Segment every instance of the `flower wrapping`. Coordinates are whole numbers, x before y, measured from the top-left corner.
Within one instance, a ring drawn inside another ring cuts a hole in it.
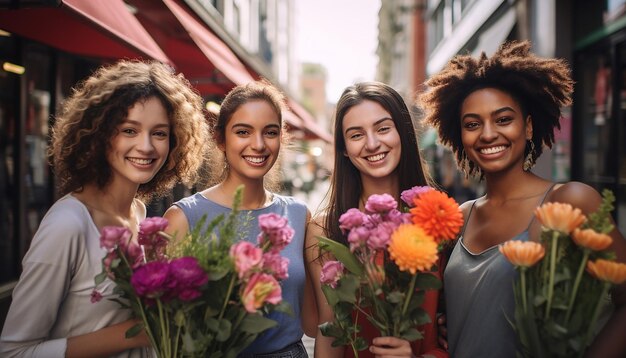
[[[160,217],[147,218],[141,223],[137,241],[141,246],[131,240],[131,232],[126,228],[106,227],[101,230],[101,246],[108,251],[103,260],[103,271],[95,278],[96,287],[108,278],[116,284],[114,291],[121,299],[114,299],[124,307],[130,308],[141,323],[130,329],[125,335],[132,336],[144,330],[159,357],[235,357],[261,333],[278,323],[263,316],[273,310],[291,313],[288,304],[282,301],[280,281],[288,277],[288,259],[281,256],[280,252],[292,240],[293,232],[285,218],[275,214],[260,215],[259,220],[260,233],[256,244],[240,240],[237,229],[242,225],[238,209],[242,191],[240,187],[236,192],[232,212],[226,216],[218,216],[205,226],[206,220],[202,219],[184,239],[173,242],[163,231],[167,226],[167,220]],[[103,298],[95,288],[90,298],[95,303]]]
[[[360,328],[354,323],[353,316],[364,315],[383,336],[392,336],[412,341],[423,338],[419,327],[433,320],[421,306],[425,298],[425,291],[441,288],[441,282],[433,275],[439,258],[439,253],[447,242],[455,238],[463,224],[462,214],[457,203],[445,194],[430,187],[423,186],[404,191],[400,198],[410,206],[405,212],[399,210],[397,201],[389,194],[369,196],[362,212],[354,208],[348,210],[339,218],[340,227],[346,235],[349,247],[327,238],[319,237],[321,249],[330,253],[335,259],[324,263],[320,279],[324,293],[334,312],[335,319],[320,326],[322,334],[334,338],[333,346],[350,345],[355,355],[368,346],[364,338],[359,336]]]
[[[536,209],[535,215],[542,225],[540,242],[509,241],[500,246],[500,251],[517,269],[520,277],[514,283],[515,307],[514,317],[509,317],[519,340],[518,357],[582,357],[598,331],[600,314],[608,303],[608,291],[611,285],[626,282],[626,264],[614,262],[615,254],[606,250],[613,240],[608,234],[613,228],[610,219],[614,198],[612,191],[604,190],[603,201],[598,211],[586,217],[578,209],[564,203],[547,203]]]

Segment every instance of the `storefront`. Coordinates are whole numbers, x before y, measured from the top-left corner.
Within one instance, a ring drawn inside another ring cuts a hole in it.
[[[577,1],[573,11],[574,35],[574,52],[573,61],[575,85],[574,104],[572,114],[573,131],[572,162],[572,179],[584,182],[600,190],[607,188],[612,190],[616,197],[616,219],[621,232],[626,232],[626,0],[616,1]]]

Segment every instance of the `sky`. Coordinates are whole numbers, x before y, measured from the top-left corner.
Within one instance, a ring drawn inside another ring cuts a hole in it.
[[[344,89],[355,82],[366,80],[374,80],[378,59],[376,53],[378,30],[378,13],[380,6],[380,0],[295,0],[295,58],[300,63],[309,62],[322,64],[327,69],[327,102],[336,103]]]

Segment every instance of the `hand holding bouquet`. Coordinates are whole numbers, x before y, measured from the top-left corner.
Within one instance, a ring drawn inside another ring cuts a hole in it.
[[[359,336],[360,328],[353,323],[352,313],[365,316],[377,329],[382,336],[392,336],[411,341],[423,338],[418,326],[431,322],[431,318],[421,306],[424,301],[424,290],[440,289],[441,283],[432,273],[438,258],[438,254],[446,241],[455,239],[463,223],[463,219],[457,203],[445,194],[430,187],[416,187],[402,193],[402,198],[410,208],[408,213],[401,212],[395,199],[387,194],[370,196],[365,205],[365,213],[355,209],[350,209],[340,217],[340,227],[347,235],[349,248],[327,238],[319,238],[321,248],[331,253],[337,260],[324,263],[320,280],[324,284],[322,288],[329,303],[333,308],[335,319],[320,326],[322,334],[336,338],[332,345],[351,345],[356,357],[358,351],[367,348],[365,340]]]
[[[556,203],[547,203],[536,209],[535,215],[542,224],[541,242],[508,241],[499,249],[519,272],[519,279],[514,283],[515,305],[514,327],[521,344],[519,355],[523,357],[567,357],[582,356],[598,330],[597,324],[601,312],[608,302],[607,295],[612,284],[620,284],[626,281],[626,265],[614,262],[614,254],[606,250],[613,240],[608,234],[613,228],[609,220],[614,198],[610,191],[604,190],[602,204],[598,211],[587,218],[577,209],[568,204]]]
[[[262,332],[276,325],[275,321],[265,318],[263,314],[275,309],[288,311],[287,303],[282,303],[282,294],[279,281],[287,277],[288,260],[280,255],[280,251],[290,242],[294,231],[287,225],[287,219],[274,214],[260,215],[259,220],[260,232],[257,245],[239,239],[236,234],[239,223],[238,206],[241,200],[241,190],[237,191],[232,212],[227,216],[218,216],[203,230],[205,219],[201,221],[185,239],[174,242],[163,231],[167,226],[167,220],[159,217],[147,218],[140,225],[138,243],[132,242],[129,229],[118,227],[106,227],[102,229],[101,246],[109,252],[103,260],[103,272],[96,277],[96,286],[108,278],[116,284],[115,291],[122,299],[116,301],[128,308],[143,322],[128,330],[127,336],[132,336],[144,329],[159,357],[234,357],[246,347]],[[101,297],[95,289],[91,301],[96,301]]]

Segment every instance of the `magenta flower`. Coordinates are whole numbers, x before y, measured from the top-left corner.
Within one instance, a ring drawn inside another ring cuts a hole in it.
[[[368,199],[365,205],[365,210],[370,213],[385,213],[393,209],[397,209],[397,202],[391,195],[387,194],[372,194]]]
[[[124,247],[130,240],[132,235],[131,231],[124,227],[110,226],[106,226],[101,229],[100,243],[100,247],[111,250],[118,246]]]
[[[169,285],[173,286],[170,294],[172,298],[176,296],[183,301],[189,301],[195,299],[201,295],[199,288],[208,282],[208,275],[200,266],[196,258],[194,257],[183,257],[170,261],[170,280],[175,281]]]
[[[431,190],[435,190],[432,187],[428,186],[415,186],[410,189],[406,190],[401,193],[401,199],[410,207],[415,207],[414,200],[417,198],[422,194]]]
[[[170,268],[169,263],[160,261],[153,261],[141,266],[133,273],[131,280],[131,284],[138,296],[148,298],[158,298],[164,294],[168,287],[167,286],[169,280]]]
[[[288,278],[288,271],[289,259],[282,256],[277,253],[273,252],[268,252],[263,255],[263,269],[268,271],[273,274],[276,279],[281,280]]]
[[[130,242],[126,249],[126,256],[133,270],[138,268],[144,261],[144,254],[143,250],[141,246],[134,242]]]
[[[323,266],[321,271],[320,278],[320,282],[329,286],[333,288],[336,288],[338,282],[342,275],[344,271],[344,267],[342,263],[338,261],[327,261]]]
[[[245,241],[240,241],[232,246],[230,250],[230,255],[234,262],[236,270],[240,279],[245,276],[254,268],[260,266],[263,254],[262,250],[249,242]]]
[[[91,292],[91,297],[90,299],[91,303],[96,303],[100,301],[103,297],[101,293],[95,289]]]
[[[351,208],[341,215],[339,219],[340,227],[344,233],[348,230],[352,230],[353,228],[358,227],[363,225],[366,219],[366,215],[357,209],[355,208]]]
[[[271,304],[279,304],[282,300],[282,291],[279,283],[273,276],[265,273],[254,273],[251,277],[243,291],[241,298],[245,308],[249,313],[254,313],[267,302]]]

